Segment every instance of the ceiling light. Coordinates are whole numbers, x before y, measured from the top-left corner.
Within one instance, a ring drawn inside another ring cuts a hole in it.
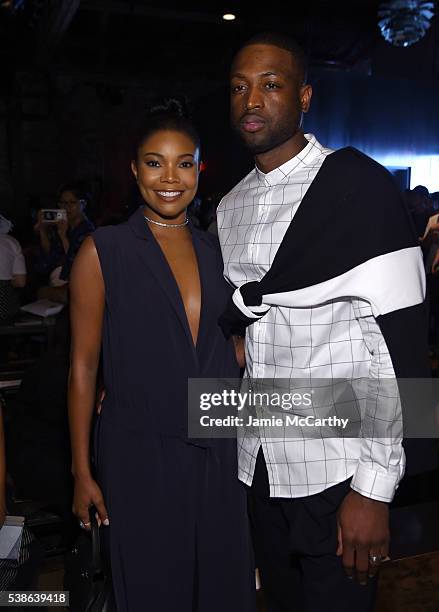
[[[421,0],[389,0],[381,3],[378,10],[378,24],[385,40],[395,46],[407,47],[417,42],[423,38],[430,26],[430,21],[434,14],[434,2]]]
[[[222,15],[222,19],[226,21],[232,21],[236,19],[236,15],[235,15],[231,13],[227,13]]]

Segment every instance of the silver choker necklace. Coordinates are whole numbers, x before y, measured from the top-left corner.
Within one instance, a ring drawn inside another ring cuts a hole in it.
[[[185,222],[180,224],[175,224],[158,222],[144,215],[145,220],[150,223],[157,225],[161,227],[172,228],[181,228],[185,226],[189,223],[189,219],[187,216]]]

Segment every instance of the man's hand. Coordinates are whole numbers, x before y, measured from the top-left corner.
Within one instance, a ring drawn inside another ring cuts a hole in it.
[[[343,563],[347,576],[352,579],[355,575],[360,584],[367,584],[367,577],[372,577],[377,573],[380,562],[375,563],[370,561],[371,556],[383,560],[388,557],[389,541],[390,537],[389,526],[389,511],[387,503],[371,499],[351,490],[344,499],[337,513],[338,531],[338,546],[336,554],[343,557]]]

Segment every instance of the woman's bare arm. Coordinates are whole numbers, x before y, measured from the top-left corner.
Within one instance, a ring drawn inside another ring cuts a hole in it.
[[[73,264],[70,280],[71,358],[68,394],[70,433],[72,446],[72,471],[75,481],[74,512],[84,523],[88,524],[88,507],[93,504],[97,507],[100,518],[103,522],[107,520],[107,514],[100,489],[92,478],[90,463],[90,444],[91,424],[95,401],[96,378],[100,355],[105,298],[104,283],[98,256],[93,239],[89,237],[84,241]]]

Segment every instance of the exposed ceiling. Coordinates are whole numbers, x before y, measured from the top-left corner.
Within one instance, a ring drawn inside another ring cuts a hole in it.
[[[166,8],[160,8],[160,2],[152,3],[139,0],[0,0],[0,4],[20,5],[16,11],[0,9],[0,60],[3,66],[22,69],[40,68],[92,76],[119,83],[148,78],[156,82],[188,81],[203,80],[206,85],[225,76],[233,50],[250,35],[262,30],[273,29],[285,31],[297,38],[309,55],[311,66],[328,66],[345,69],[366,70],[378,45],[388,45],[382,41],[377,24],[378,0],[308,0],[304,2],[289,3],[270,0],[263,9],[254,2],[232,0],[201,2],[166,2]],[[426,36],[435,37],[429,53],[437,53],[435,61],[438,65],[439,31],[437,27]],[[225,11],[237,14],[236,22],[224,22],[221,17]]]
[[[234,50],[251,35],[266,30],[281,30],[294,36],[307,51],[319,95],[323,107],[336,89],[335,101],[343,97],[345,81],[364,83],[364,75],[373,75],[370,86],[375,92],[383,82],[391,89],[386,77],[429,81],[423,92],[439,87],[439,14],[423,40],[407,49],[393,47],[382,39],[377,23],[378,0],[305,0],[293,2],[270,0],[263,7],[255,2],[232,0],[196,2],[125,0],[0,0],[0,118],[7,116],[9,132],[25,144],[12,148],[16,190],[21,190],[24,175],[34,191],[57,183],[59,176],[103,176],[111,185],[115,200],[120,197],[130,177],[123,178],[130,120],[155,96],[184,93],[194,105],[209,167],[203,180],[209,189],[225,189],[241,176],[249,163],[229,136],[227,73]],[[403,87],[395,86],[394,92],[411,90],[417,94],[417,87],[411,81]],[[225,22],[220,18],[224,12],[233,12],[238,16],[235,22]],[[349,106],[334,111],[347,124]],[[332,74],[331,70],[351,71],[350,75]],[[25,170],[20,165],[24,157],[28,161]],[[377,103],[380,118],[386,114]],[[419,112],[414,103],[412,116]]]
[[[378,2],[363,0],[348,1],[312,0],[295,5],[273,0],[268,3],[266,11],[254,2],[233,2],[229,0],[209,2],[166,2],[166,8],[160,8],[160,2],[152,3],[139,0],[59,0],[55,2],[29,0],[13,15],[4,8],[0,15],[0,52],[4,58],[13,50],[16,57],[25,62],[47,59],[60,67],[90,71],[132,74],[146,73],[160,75],[184,72],[200,75],[214,74],[227,62],[231,49],[249,35],[261,30],[280,28],[292,33],[307,49],[314,63],[334,63],[351,66],[363,58],[379,35],[376,23],[376,13]],[[235,22],[225,22],[220,18],[224,12],[233,12],[238,16]]]

